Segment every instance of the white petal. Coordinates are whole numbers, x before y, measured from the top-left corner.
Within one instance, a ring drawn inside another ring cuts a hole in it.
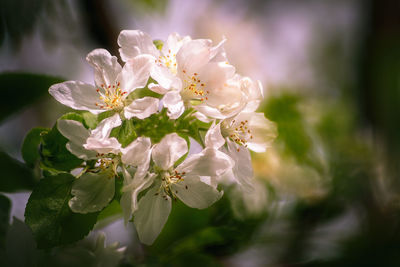
[[[180,88],[180,79],[173,74],[168,68],[164,66],[154,65],[154,66],[151,71],[151,77],[158,82],[159,85],[167,90],[171,88],[178,89]]]
[[[150,116],[158,111],[159,103],[159,99],[152,97],[143,97],[143,98],[135,100],[128,106],[124,108],[124,114],[127,119],[129,119],[133,117],[138,117],[136,118],[142,119],[146,118]]]
[[[86,213],[99,211],[106,207],[111,200],[114,196],[115,188],[115,183],[114,179],[110,177],[108,173],[101,173],[97,174],[93,173],[85,173],[78,179],[74,182],[72,188],[71,193],[74,197],[69,201],[69,205],[72,211],[78,213]]]
[[[205,148],[201,153],[189,156],[184,162],[177,167],[177,171],[181,173],[184,172],[192,174],[190,175],[209,176],[218,176],[222,175],[227,171],[233,167],[234,163],[230,157],[224,153],[215,149],[211,148]]]
[[[178,67],[178,73],[182,73],[184,69],[186,73],[191,74],[198,71],[202,67],[209,62],[210,58],[210,51],[209,46],[211,42],[210,40],[200,39],[192,40],[183,45],[180,49],[176,56]]]
[[[159,94],[164,94],[168,92],[170,90],[168,89],[163,87],[158,84],[150,83],[148,86],[148,88],[154,92],[158,93]]]
[[[159,144],[154,145],[152,152],[152,157],[155,164],[163,170],[167,170],[182,156],[187,153],[188,149],[186,141],[181,137],[180,137],[175,133],[166,135]]]
[[[185,109],[184,104],[180,95],[178,91],[171,91],[167,93],[166,93],[162,100],[163,102],[164,107],[168,109],[167,113],[170,119],[176,119],[180,117],[184,111]]]
[[[208,90],[211,92],[216,88],[222,87],[229,79],[233,78],[235,73],[235,69],[233,66],[223,62],[210,62],[202,67],[199,71],[199,76],[203,83],[204,82],[205,86],[204,90]]]
[[[134,141],[126,147],[121,149],[122,155],[121,159],[124,164],[126,164],[134,166],[138,166],[148,161],[147,158],[149,158],[151,153],[150,146],[151,148],[151,143],[150,138],[146,137],[139,137]]]
[[[109,137],[112,129],[121,125],[122,123],[121,119],[117,113],[112,116],[101,121],[97,127],[91,133],[90,137],[85,141],[84,148],[88,150],[92,150],[96,151],[101,154],[105,154],[110,153],[118,154],[121,148],[121,145],[115,137]]]
[[[140,54],[148,54],[153,56],[158,57],[159,53],[158,49],[154,45],[152,39],[148,34],[143,32],[139,30],[122,30],[118,38],[118,43],[121,48],[119,49],[122,60],[126,62]]]
[[[116,114],[101,121],[98,125],[91,133],[91,137],[95,137],[96,138],[101,139],[109,137],[110,134],[112,129],[121,125],[122,123],[119,114],[116,113]]]
[[[173,33],[169,35],[162,48],[162,50],[161,50],[164,55],[171,54],[169,55],[177,54],[179,50],[182,46],[183,45],[191,40],[192,39],[188,36],[181,37],[178,33]]]
[[[207,122],[207,120],[203,119],[209,117],[215,119],[225,119],[226,117],[225,115],[221,113],[221,111],[216,108],[209,106],[206,104],[200,104],[200,105],[193,107],[198,111],[197,114],[199,115],[201,114],[202,116],[198,119],[205,122]],[[212,120],[210,118],[208,122]]]
[[[226,62],[227,60],[226,52],[225,51],[223,46],[226,41],[226,38],[223,38],[222,41],[215,46],[210,49],[210,59],[215,62],[219,62],[223,61]]]
[[[251,160],[251,156],[247,148],[238,146],[233,142],[228,139],[227,144],[228,149],[224,151],[226,151],[228,155],[232,158],[235,163],[231,173],[232,178],[247,191],[252,191],[253,187],[252,183],[254,174]],[[239,147],[239,151],[237,150]]]
[[[169,214],[171,210],[171,198],[162,191],[158,192],[159,188],[160,187],[156,186],[148,191],[140,200],[138,206],[138,210],[134,214],[134,222],[140,241],[145,244],[150,245],[152,244],[160,233],[166,222],[168,218]]]
[[[69,141],[66,146],[69,151],[77,157],[85,160],[92,159],[96,157],[96,152],[88,150],[86,150],[83,146],[90,134],[90,131],[84,127],[82,123],[72,120],[58,120],[57,124],[57,128],[63,136],[65,136]]]
[[[49,92],[56,100],[65,105],[74,109],[79,110],[86,110],[96,114],[103,112],[104,110],[99,109],[95,104],[100,101],[99,95],[95,88],[91,85],[84,83],[76,81],[68,81],[61,83],[55,84],[50,87]]]
[[[213,187],[207,184],[202,182],[198,176],[185,176],[184,180],[171,185],[172,190],[177,197],[188,206],[193,208],[202,209],[206,208],[210,206],[215,202],[220,199],[223,193],[218,191]]]
[[[112,85],[116,82],[117,78],[120,73],[122,68],[118,62],[117,57],[111,55],[107,50],[103,49],[96,49],[87,55],[86,59],[90,65],[94,66],[95,72],[95,80],[97,87],[101,87],[102,83],[105,86]]]
[[[248,127],[251,131],[253,138],[247,140],[247,147],[251,150],[255,152],[265,152],[267,147],[269,147],[273,141],[277,136],[277,128],[275,123],[266,119],[263,113],[257,113],[253,112],[249,113],[241,112],[236,118],[236,122],[244,121],[248,120]]]
[[[133,213],[138,209],[137,198],[138,194],[152,185],[156,174],[151,174],[145,177],[135,177],[124,186],[122,190],[123,192],[120,203],[123,210],[125,225],[131,217]],[[125,180],[129,180],[129,178],[123,180],[125,185]],[[124,173],[124,179],[126,176]]]
[[[127,62],[124,66],[121,72],[121,75],[119,79],[121,83],[120,87],[123,92],[127,92],[126,96],[137,88],[141,88],[145,87],[147,83],[150,76],[150,72],[153,67],[154,59],[152,56],[144,55],[139,55]]]
[[[225,144],[225,140],[221,134],[220,123],[216,124],[215,125],[215,120],[207,132],[205,138],[205,143],[206,147],[215,148],[213,149],[218,149]]]

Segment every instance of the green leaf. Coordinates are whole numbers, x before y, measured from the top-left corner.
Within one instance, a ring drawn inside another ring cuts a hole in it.
[[[74,112],[70,112],[65,114],[58,119],[63,120],[72,120],[80,122],[85,126],[85,121],[82,115]]]
[[[25,212],[25,223],[32,229],[34,236],[39,248],[49,248],[61,245],[73,243],[84,238],[90,232],[97,220],[98,213],[80,214],[73,213],[68,206],[68,202],[72,196],[70,195],[73,181],[76,179],[70,173],[61,173],[57,175],[43,178],[35,188],[32,193],[28,201]]]
[[[36,182],[35,178],[31,169],[30,169],[24,164],[14,159],[4,152],[0,151],[0,168],[2,172],[0,180],[0,192],[14,192],[24,190],[31,190]]]
[[[41,140],[41,136],[42,132],[51,130],[47,128],[38,127],[30,130],[26,136],[23,143],[22,148],[22,156],[25,162],[29,167],[33,168],[38,160],[40,159],[39,147]]]
[[[8,72],[0,74],[0,91],[4,100],[0,108],[0,122],[12,114],[18,111],[24,107],[33,103],[42,97],[48,95],[48,90],[51,85],[64,81],[61,78],[44,75],[27,73],[15,73]]]
[[[41,149],[42,163],[41,167],[47,169],[51,169],[61,171],[69,171],[79,166],[83,161],[75,156],[70,152],[66,148],[66,144],[69,140],[60,133],[55,125],[50,131],[42,133],[42,144]]]
[[[123,120],[122,125],[113,129],[110,135],[112,137],[116,137],[123,147],[125,147],[131,143],[137,136],[133,125],[133,121],[131,120]]]
[[[6,235],[9,225],[10,215],[11,203],[9,199],[5,196],[0,194],[0,250],[5,248],[5,241]]]
[[[84,120],[84,123],[88,128],[93,129],[97,127],[98,121],[98,116],[87,111],[85,111],[81,113],[81,114]]]

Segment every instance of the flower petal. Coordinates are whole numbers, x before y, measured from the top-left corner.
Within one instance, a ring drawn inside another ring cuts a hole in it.
[[[198,176],[185,176],[184,180],[171,185],[171,189],[178,198],[188,206],[192,208],[202,209],[206,208],[210,206],[215,202],[220,199],[224,192],[220,192],[213,187],[207,184],[202,182]]]
[[[96,90],[96,88],[91,85],[77,81],[68,81],[66,82],[60,83],[52,85],[49,89],[49,93],[58,101],[63,104],[74,109],[79,110],[86,110],[96,114],[103,112],[104,110],[99,109],[95,103],[100,101],[99,95]]]
[[[125,176],[131,174],[124,172],[124,185],[123,190],[122,188],[123,193],[121,197],[120,203],[123,210],[125,225],[131,217],[133,212],[134,212],[138,209],[137,198],[138,194],[152,185],[156,174],[150,174],[145,177],[138,177],[135,175],[134,179]]]
[[[187,74],[192,74],[208,63],[210,59],[210,45],[211,41],[204,39],[195,39],[197,40],[192,40],[183,45],[180,49],[176,56],[178,67],[178,73],[183,73],[184,70]]]
[[[164,66],[154,65],[154,66],[151,71],[151,77],[158,82],[159,85],[167,90],[171,88],[178,89],[180,89],[181,85],[180,87],[181,82],[179,78],[174,75],[168,68]]]
[[[101,121],[97,127],[97,128],[92,131],[90,136],[87,139],[85,144],[83,145],[85,149],[97,151],[98,153],[103,154],[111,153],[118,154],[121,148],[121,145],[116,138],[112,137],[110,138],[109,136],[113,128],[120,126],[122,122],[118,114],[117,113],[112,116]]]
[[[168,110],[167,115],[168,115],[170,119],[176,119],[180,117],[184,111],[185,109],[184,104],[180,95],[178,91],[171,91],[167,93],[163,96],[162,102],[163,100],[163,106],[167,108]]]
[[[158,58],[159,52],[155,46],[154,46],[152,38],[148,34],[143,32],[139,30],[122,30],[118,37],[118,44],[121,48],[119,49],[122,60],[126,62],[140,54],[148,54],[154,56]]]
[[[227,172],[231,179],[233,178],[245,191],[249,191],[253,190],[253,178],[254,174],[251,160],[251,156],[248,149],[244,147],[240,147],[238,152],[238,146],[233,142],[228,139],[227,142],[227,149],[224,149],[228,155],[232,158],[235,163],[234,167],[233,167],[231,172]]]
[[[181,173],[183,172],[188,173],[192,175],[207,176],[218,176],[222,175],[227,171],[233,167],[234,163],[230,157],[224,153],[215,149],[211,148],[206,148],[200,153],[193,155],[189,156],[184,162],[177,167],[177,171]]]
[[[140,55],[133,58],[128,62],[124,66],[121,72],[121,77],[120,75],[119,81],[121,82],[120,87],[123,92],[127,92],[126,96],[137,88],[141,88],[145,87],[147,83],[150,76],[150,72],[153,67],[154,59],[153,57],[146,55]]]
[[[150,151],[151,143],[150,138],[146,137],[140,137],[131,143],[126,147],[121,149],[122,155],[121,159],[124,164],[126,164],[134,166],[138,166],[145,163],[150,156],[151,154],[151,149]]]
[[[213,123],[210,127],[205,136],[205,143],[206,147],[215,148],[213,149],[218,149],[225,144],[225,140],[221,134],[220,123],[216,124],[215,125],[215,121],[213,121]]]
[[[69,201],[69,205],[72,211],[78,213],[86,213],[99,211],[103,209],[111,200],[114,196],[115,190],[115,183],[114,179],[110,178],[109,173],[85,173],[78,179],[73,183],[71,193],[74,197]]]
[[[136,117],[140,119],[144,119],[157,112],[159,107],[159,99],[152,97],[143,97],[143,98],[135,100],[128,106],[124,108],[124,114],[127,119],[129,119],[133,117]]]
[[[171,198],[162,191],[158,193],[159,189],[159,186],[155,186],[155,187],[151,189],[140,199],[137,210],[134,214],[134,222],[139,238],[141,242],[147,245],[151,245],[155,240],[160,233],[166,222],[168,218],[169,214],[171,210]]]
[[[168,92],[170,90],[168,89],[163,87],[158,84],[152,83],[151,82],[148,86],[148,88],[154,92],[155,92],[159,94],[164,94]]]
[[[161,141],[161,142],[155,145],[152,150],[152,157],[155,164],[163,170],[167,170],[174,165],[177,160],[185,154],[187,153],[188,149],[186,141],[181,137],[179,137],[176,133],[172,133],[165,136]]]
[[[105,86],[114,85],[115,81],[116,83],[117,78],[120,73],[122,68],[118,62],[117,57],[111,55],[107,50],[103,49],[95,49],[87,55],[86,59],[90,65],[94,67],[95,71],[94,76],[95,74],[95,80],[97,87],[101,87],[102,83]]]
[[[86,160],[96,158],[96,152],[90,150],[86,150],[82,145],[86,143],[86,139],[90,136],[90,131],[84,127],[82,123],[72,120],[58,120],[57,124],[57,128],[63,136],[67,138],[70,141],[66,145],[67,149],[73,154],[79,158]]]

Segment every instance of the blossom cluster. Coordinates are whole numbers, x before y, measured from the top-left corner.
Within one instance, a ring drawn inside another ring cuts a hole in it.
[[[123,65],[118,62],[118,58],[103,49],[96,49],[88,54],[86,59],[94,69],[94,85],[76,81],[68,81],[51,86],[49,92],[56,100],[73,109],[88,111],[93,114],[108,114],[92,130],[78,120],[58,119],[57,128],[62,135],[68,139],[66,146],[69,151],[84,162],[73,184],[69,206],[74,213],[87,213],[99,211],[105,208],[116,195],[115,179],[123,179],[120,201],[126,223],[133,219],[139,238],[144,244],[152,244],[160,233],[171,211],[172,200],[178,199],[191,208],[204,209],[220,199],[223,193],[218,184],[234,183],[247,192],[251,192],[253,184],[253,172],[249,150],[263,153],[276,136],[276,125],[256,111],[263,97],[263,89],[261,83],[239,75],[228,61],[224,48],[225,39],[214,46],[209,39],[194,39],[174,33],[170,35],[165,42],[154,42],[148,34],[138,30],[123,30],[118,37],[119,50]],[[157,120],[163,116],[174,126],[185,120],[187,127],[197,125],[195,134],[188,129],[170,130],[158,140],[148,131],[144,134],[137,130],[130,144],[122,145],[120,140],[112,134],[112,130],[134,120],[132,132],[142,124],[150,120],[154,125],[153,133],[157,131]],[[201,146],[201,151],[194,153],[188,150],[196,144]],[[138,89],[150,92],[145,96],[135,93]]]

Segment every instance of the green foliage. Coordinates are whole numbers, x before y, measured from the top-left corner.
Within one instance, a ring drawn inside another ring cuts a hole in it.
[[[2,173],[0,180],[0,192],[14,192],[24,190],[31,190],[36,182],[35,178],[31,169],[30,169],[25,165],[14,159],[4,152],[0,151],[0,166]]]
[[[10,216],[11,204],[10,200],[5,196],[0,194],[0,251],[5,249],[5,241],[6,235],[9,225]]]
[[[116,137],[122,146],[122,147],[126,147],[128,145],[134,140],[137,138],[137,137],[136,133],[134,129],[133,120],[123,120],[122,125],[113,129],[110,135],[110,137]]]
[[[72,184],[75,179],[75,177],[67,173],[61,173],[57,175],[43,178],[35,188],[30,197],[25,212],[25,220],[28,226],[32,229],[38,248],[49,248],[61,245],[72,243],[81,239],[88,234],[96,222],[98,213],[80,214],[73,213],[68,206],[68,202],[71,197],[71,193]]]
[[[0,122],[10,115],[20,110],[24,107],[35,102],[44,96],[48,96],[48,88],[53,84],[64,81],[61,78],[44,75],[27,73],[15,73],[7,72],[0,74],[0,91],[4,100],[0,108]]]
[[[25,162],[29,167],[33,168],[40,159],[39,146],[42,138],[41,136],[42,132],[47,132],[51,129],[46,128],[38,127],[30,130],[26,136],[23,143],[21,153],[22,151],[22,156]]]
[[[66,143],[69,141],[60,133],[55,125],[50,131],[46,131],[42,133],[42,144],[41,148],[42,164],[42,168],[47,170],[58,171],[69,171],[79,166],[83,161],[75,156],[66,149]]]
[[[308,128],[304,118],[304,114],[300,111],[299,106],[302,101],[301,97],[294,94],[288,93],[273,97],[270,97],[263,108],[266,117],[277,123],[278,127],[278,137],[276,141],[280,146],[286,156],[292,156],[300,163],[309,165],[318,169],[319,168],[318,157],[314,153],[314,145],[309,133],[309,125]]]

